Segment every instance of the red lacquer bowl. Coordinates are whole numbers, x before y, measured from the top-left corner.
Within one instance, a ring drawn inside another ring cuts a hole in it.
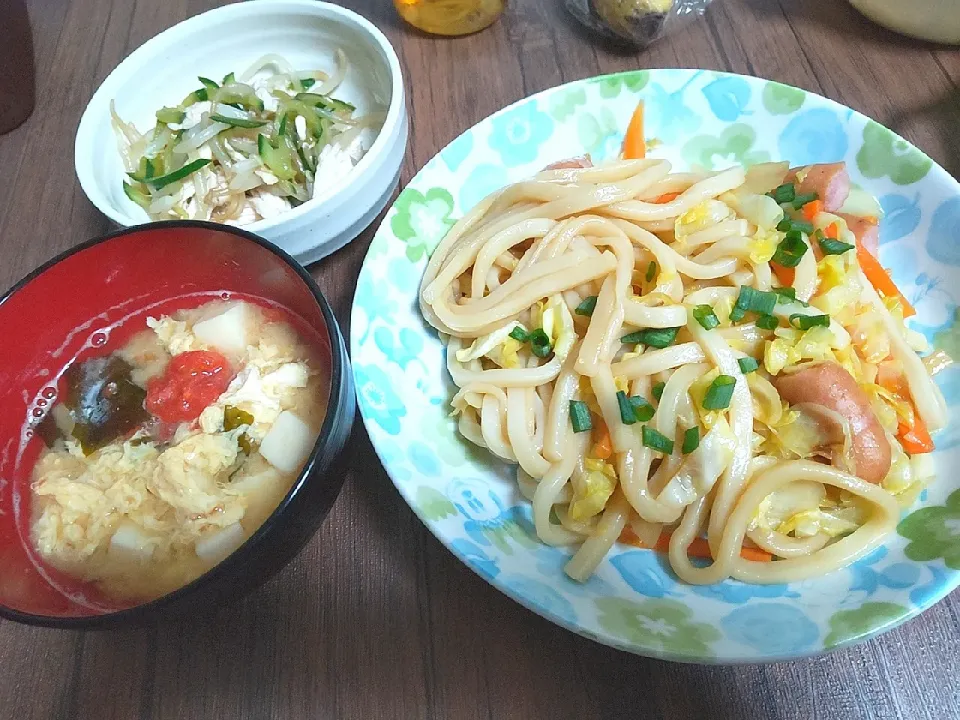
[[[334,315],[312,278],[287,254],[249,232],[214,224],[184,221],[147,224],[84,243],[43,265],[0,298],[0,337],[4,338],[0,359],[0,616],[16,621],[62,628],[101,628],[153,621],[163,616],[215,609],[261,584],[293,558],[317,530],[343,485],[342,451],[355,417],[355,397],[346,349]],[[196,581],[160,599],[127,608],[99,594],[93,586],[73,580],[41,561],[30,541],[31,497],[29,475],[43,444],[32,428],[56,397],[59,375],[73,360],[99,355],[145,327],[145,317],[201,304],[217,297],[240,297],[278,308],[308,337],[312,337],[326,363],[331,385],[327,414],[312,453],[296,482],[273,514],[241,548]]]

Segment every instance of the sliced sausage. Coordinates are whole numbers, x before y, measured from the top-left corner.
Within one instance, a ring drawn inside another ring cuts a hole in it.
[[[550,164],[544,168],[545,171],[567,169],[585,169],[593,167],[592,161],[589,155],[585,155],[563,160]]]
[[[873,218],[866,218],[844,214],[838,216],[844,219],[849,230],[855,235],[858,245],[862,246],[876,258],[878,258],[879,238],[879,225],[877,219]]]
[[[806,368],[794,373],[782,374],[772,379],[783,400],[790,404],[809,403],[822,406],[837,413],[848,421],[852,436],[851,452],[855,473],[867,482],[879,484],[888,473],[891,463],[891,448],[883,429],[871,407],[869,399],[850,374],[838,364],[826,362]]]
[[[824,204],[824,211],[833,212],[840,209],[846,200],[850,189],[850,180],[844,163],[817,164],[804,167],[791,169],[787,175],[786,182],[794,182],[797,194],[816,193],[818,197]],[[803,179],[798,182],[796,177],[802,172]]]

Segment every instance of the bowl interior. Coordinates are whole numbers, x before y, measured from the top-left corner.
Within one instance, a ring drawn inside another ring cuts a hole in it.
[[[31,495],[29,485],[32,466],[44,444],[32,430],[54,401],[61,372],[74,360],[103,354],[102,347],[117,347],[132,333],[143,329],[145,316],[197,305],[215,298],[243,297],[283,309],[302,334],[315,340],[323,364],[330,368],[331,352],[329,329],[313,291],[287,260],[264,246],[240,234],[211,225],[165,223],[131,231],[85,246],[35,272],[0,301],[0,330],[8,337],[22,338],[3,351],[0,368],[0,607],[35,616],[71,618],[105,614],[121,608],[91,587],[77,583],[40,561],[30,542]]]
[[[349,70],[335,96],[354,104],[360,114],[388,109],[392,99],[392,73],[388,56],[378,40],[354,16],[326,3],[280,2],[259,1],[228,6],[196,16],[162,33],[136,50],[110,74],[92,98],[81,121],[76,144],[77,172],[86,193],[98,208],[121,226],[149,222],[146,212],[124,195],[121,182],[125,172],[111,125],[110,102],[114,102],[118,115],[144,133],[156,124],[155,112],[163,106],[177,106],[186,95],[200,87],[198,74],[218,81],[231,71],[239,75],[264,54],[277,53],[298,69],[334,71],[336,49],[341,49],[347,55]],[[255,231],[260,222],[248,226]]]

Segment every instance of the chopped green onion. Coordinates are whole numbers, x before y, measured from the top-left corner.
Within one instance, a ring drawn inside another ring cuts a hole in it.
[[[855,245],[829,238],[819,236],[818,241],[819,245],[824,255],[841,255],[851,250],[855,249]]]
[[[792,287],[783,287],[781,288],[775,288],[771,290],[778,295],[778,303],[784,303],[796,300],[796,290]]]
[[[648,328],[631,333],[622,337],[621,342],[625,344],[642,344],[661,349],[671,345],[675,340],[680,328],[675,326],[674,328]]]
[[[754,312],[762,314],[768,314],[772,313],[777,301],[777,295],[772,292],[759,290],[743,284],[740,289],[738,297],[735,306],[745,311]]]
[[[591,296],[584,299],[575,309],[575,314],[588,317],[593,315],[597,302],[597,296]]]
[[[775,330],[779,325],[779,321],[777,317],[773,315],[761,315],[757,319],[755,323],[758,328],[766,330]]]
[[[236,82],[235,72],[229,72],[223,79],[221,85],[228,85]]]
[[[784,267],[793,268],[797,266],[808,249],[807,245],[803,240],[802,235],[799,231],[791,230],[786,235],[783,241],[780,242],[774,255],[772,261],[777,263]]]
[[[693,312],[693,316],[702,327],[706,330],[710,330],[719,326],[720,322],[712,307],[706,304],[694,306]]]
[[[630,425],[636,423],[638,419],[634,410],[634,407],[623,391],[618,391],[616,395],[619,408],[621,421],[626,425]]]
[[[681,450],[683,454],[688,454],[697,449],[700,443],[700,431],[698,426],[694,426],[685,431]]]
[[[642,442],[644,446],[668,455],[673,453],[674,446],[674,442],[658,431],[645,425],[642,429]]]
[[[260,121],[249,119],[232,118],[218,114],[211,114],[210,119],[214,121],[237,127],[249,129],[262,127],[267,124],[265,121]]]
[[[655,413],[655,408],[641,396],[632,396],[628,398],[630,403],[633,407],[637,420],[644,422],[651,420]]]
[[[528,341],[531,335],[521,327],[517,326],[509,333],[509,337],[522,343]]]
[[[799,210],[805,205],[818,199],[818,194],[814,192],[796,195],[795,196],[793,202],[793,208]]]
[[[304,78],[300,80],[300,82],[302,87],[306,90],[313,86],[317,81],[313,78]]]
[[[147,179],[146,182],[158,189],[160,189],[172,183],[183,179],[210,163],[211,159],[203,159],[201,158],[188,163],[177,170],[161,176]]]
[[[788,232],[792,230],[804,232],[808,235],[814,233],[814,226],[809,222],[805,220],[794,218],[786,217],[780,221],[776,227],[777,231]]]
[[[587,431],[592,429],[593,425],[591,415],[587,403],[579,400],[571,400],[569,404],[571,422],[574,432],[578,433]]]
[[[729,317],[731,323],[739,322],[745,317],[746,311],[742,308],[735,306],[731,311]]]
[[[811,315],[806,315],[797,313],[790,316],[789,320],[791,324],[798,329],[803,330],[807,330],[816,327],[829,327],[830,323],[830,316],[825,314]]]
[[[661,400],[663,392],[665,388],[665,382],[656,382],[652,387],[652,394],[655,399],[659,402]]]
[[[752,357],[747,356],[738,359],[738,364],[742,373],[748,374],[757,370],[759,366],[758,361]]]
[[[773,191],[767,194],[771,197],[778,203],[786,203],[793,202],[796,196],[795,188],[793,183],[786,183],[779,186]]]
[[[704,410],[722,410],[728,407],[732,398],[737,378],[727,375],[720,374],[710,385],[704,397],[703,406]]]
[[[655,278],[657,270],[657,263],[654,261],[650,261],[646,271],[645,278],[646,282],[651,282]]]
[[[282,137],[286,135],[288,120],[288,114],[283,114],[280,121],[278,125],[278,135]]]
[[[159,122],[167,124],[172,123],[182,123],[186,117],[186,113],[184,111],[177,108],[164,107],[156,112],[156,117]]]
[[[529,340],[531,345],[531,349],[534,355],[543,358],[550,354],[552,350],[549,338],[541,327],[532,331],[529,336]]]

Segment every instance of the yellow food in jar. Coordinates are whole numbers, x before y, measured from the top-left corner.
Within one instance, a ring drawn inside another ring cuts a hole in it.
[[[506,5],[506,0],[393,0],[397,10],[403,19],[415,27],[425,32],[436,35],[455,36],[470,34],[484,29],[493,23],[502,13]]]

